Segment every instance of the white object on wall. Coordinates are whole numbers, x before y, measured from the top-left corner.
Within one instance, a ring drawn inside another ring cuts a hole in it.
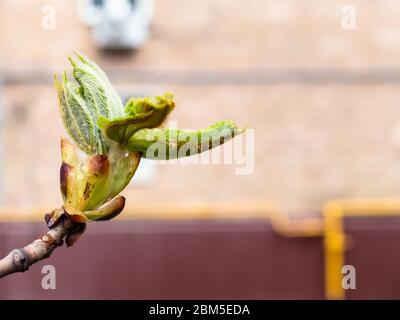
[[[78,0],[78,13],[81,20],[86,24],[92,28],[93,36],[97,46],[102,49],[135,49],[139,48],[145,43],[149,36],[149,29],[153,16],[153,0]]]

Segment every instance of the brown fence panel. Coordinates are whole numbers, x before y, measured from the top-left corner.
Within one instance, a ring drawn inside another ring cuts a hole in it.
[[[58,248],[51,258],[35,265],[26,273],[12,275],[0,280],[0,299],[73,299],[234,299],[303,298],[307,299],[324,298],[323,277],[323,250],[321,238],[284,238],[275,234],[267,220],[260,219],[228,220],[134,221],[116,221],[90,225],[83,238],[72,248]],[[0,254],[5,255],[10,249],[22,246],[44,231],[43,225],[36,223],[0,223]],[[42,272],[42,265],[51,264],[56,268],[56,290],[45,290],[41,288]]]

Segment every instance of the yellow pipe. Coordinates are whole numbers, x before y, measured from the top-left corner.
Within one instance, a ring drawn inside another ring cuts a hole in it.
[[[359,217],[364,216],[371,217],[394,216],[400,216],[400,199],[354,199],[334,200],[329,202],[324,208],[325,232],[324,236],[325,272],[325,285],[326,297],[329,299],[345,299],[345,292],[342,286],[342,276],[341,270],[345,263],[346,239],[343,224],[344,217]]]
[[[273,228],[276,233],[282,236],[289,237],[311,237],[322,236],[324,232],[324,226],[322,218],[292,218],[286,213],[277,209],[270,212],[270,220]]]
[[[325,291],[327,299],[344,299],[344,292],[341,284],[342,278],[341,269],[344,264],[344,258],[345,236],[343,230],[343,208],[341,204],[337,202],[329,202],[324,208],[323,212],[325,225],[324,234],[324,258],[325,280]]]

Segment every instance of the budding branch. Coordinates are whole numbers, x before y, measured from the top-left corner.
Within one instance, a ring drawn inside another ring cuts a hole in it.
[[[31,243],[22,248],[12,250],[7,256],[0,260],[0,278],[1,278],[13,273],[26,271],[33,264],[41,260],[48,258],[57,247],[62,245],[64,241],[64,238],[71,234],[76,226],[65,214],[60,220],[58,224],[51,229],[46,233]]]

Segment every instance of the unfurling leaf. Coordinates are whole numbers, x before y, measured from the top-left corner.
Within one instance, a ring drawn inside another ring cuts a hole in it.
[[[172,94],[167,93],[162,96],[158,96],[153,100],[149,98],[133,98],[128,101],[125,107],[125,116],[111,120],[104,117],[99,118],[98,124],[108,138],[116,142],[122,146],[124,146],[128,143],[131,136],[137,131],[144,128],[154,128],[159,126],[163,123],[170,112],[174,109],[175,105]]]
[[[65,74],[64,75],[61,83],[55,78],[59,101],[59,108],[61,113],[65,128],[79,148],[88,154],[92,154],[95,150],[96,141],[98,137],[95,131],[96,125],[91,117],[85,102],[77,91],[77,86],[73,83],[69,82]]]
[[[239,129],[232,121],[220,121],[215,124],[206,128],[196,131],[164,128],[162,129],[141,129],[131,136],[126,146],[129,151],[136,152],[141,152],[143,157],[151,159],[162,160],[178,158],[194,155],[211,149],[224,143],[245,130]]]
[[[123,115],[123,108],[121,100],[115,89],[111,84],[105,73],[92,61],[80,54],[76,53],[77,59],[69,58],[73,68],[73,75],[76,80],[80,84],[82,93],[96,119],[100,116],[112,119]]]
[[[82,55],[76,53],[77,59],[69,58],[73,68],[73,75],[77,83],[68,81],[65,72],[61,84],[56,78],[56,86],[59,98],[59,107],[66,129],[79,148],[87,154],[106,154],[109,147],[101,133],[97,123],[99,117],[103,117],[111,119],[123,116],[124,112],[120,98],[104,73],[97,65]]]

